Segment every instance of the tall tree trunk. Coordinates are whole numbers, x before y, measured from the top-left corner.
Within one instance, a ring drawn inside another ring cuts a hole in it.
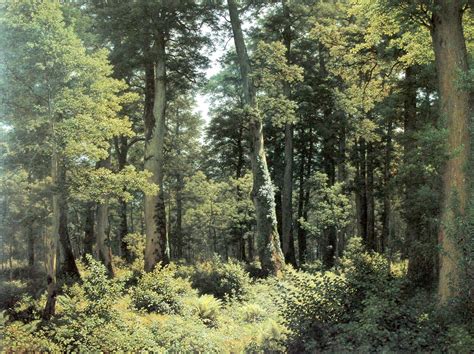
[[[47,276],[47,300],[42,315],[43,319],[48,320],[55,314],[56,307],[57,287],[57,279],[56,275],[57,269],[57,255],[59,236],[60,214],[60,202],[59,191],[55,190],[59,185],[58,167],[59,161],[58,154],[54,146],[51,159],[51,176],[53,189],[52,194],[52,209],[50,233],[46,239],[46,263],[45,261]],[[51,130],[54,131],[54,122]]]
[[[251,163],[253,175],[253,197],[256,213],[258,241],[259,241],[259,251],[260,259],[264,272],[279,275],[284,265],[284,257],[280,247],[280,242],[277,227],[275,208],[275,202],[272,184],[267,165],[262,128],[262,123],[257,110],[256,104],[255,89],[250,76],[250,64],[240,22],[238,9],[235,0],[228,0],[228,8],[241,75],[244,100],[246,105],[247,113],[250,115],[249,130],[251,142]]]
[[[128,262],[132,262],[132,256],[128,249],[127,244],[124,240],[128,233],[128,214],[127,216],[128,203],[123,199],[119,199],[119,216],[120,220],[118,233],[119,237],[121,255]],[[114,139],[118,160],[118,170],[121,171],[124,169],[127,164],[128,149],[129,149],[127,137],[122,136]]]
[[[163,185],[165,120],[166,104],[166,60],[165,39],[162,30],[159,29],[155,39],[156,58],[155,68],[154,103],[153,108],[154,124],[150,131],[146,131],[145,156],[145,169],[152,173],[150,182],[157,184],[160,187],[157,196],[153,196],[149,195],[145,196],[145,222],[146,234],[145,257],[145,271],[149,272],[153,270],[157,263],[169,264],[169,247],[166,220],[166,214]]]
[[[94,228],[95,224],[95,202],[90,202],[86,204],[84,232],[83,251],[83,259],[84,261],[87,254],[92,255],[94,254],[95,232]]]
[[[79,278],[80,274],[76,264],[74,254],[72,248],[68,227],[68,210],[69,212],[67,197],[66,174],[65,167],[61,164],[59,168],[59,199],[60,209],[59,232],[59,239],[61,247],[62,259],[62,263],[60,266],[60,273],[68,275],[72,277]]]
[[[109,209],[107,200],[99,202],[97,206],[97,212],[96,216],[97,224],[96,236],[97,254],[99,259],[106,268],[110,277],[114,277],[114,271],[112,259],[112,254],[109,236],[109,228],[108,215]],[[106,168],[110,168],[110,156],[105,160],[98,162],[98,167]]]
[[[367,246],[369,250],[377,251],[377,236],[375,232],[375,208],[374,185],[374,158],[373,143],[371,142],[367,144],[367,180],[366,189],[367,211]]]
[[[358,155],[356,160],[357,170],[356,197],[357,208],[358,230],[359,235],[363,240],[366,245],[368,240],[367,233],[367,221],[368,217],[367,200],[367,182],[366,178],[367,174],[366,157],[366,144],[364,140],[360,139],[357,147]]]
[[[320,248],[322,252],[323,259],[323,263],[326,268],[330,268],[334,266],[335,262],[337,243],[337,235],[336,228],[333,226],[324,230],[324,238],[323,243]],[[323,159],[324,159],[325,172],[328,177],[328,184],[332,187],[335,183],[336,172],[335,169],[335,164],[333,156],[332,146],[330,146],[330,141],[326,141],[325,143]]]
[[[28,266],[32,268],[35,264],[35,235],[33,229],[33,221],[29,221],[27,228],[28,248],[27,247],[28,262]],[[3,263],[3,258],[2,261]]]
[[[389,236],[390,230],[391,206],[391,191],[390,184],[391,174],[390,169],[392,157],[392,144],[393,124],[393,120],[390,116],[388,123],[385,152],[383,179],[384,186],[383,197],[382,225],[382,232],[381,236],[380,241],[377,248],[379,252],[384,253]]]
[[[183,205],[183,199],[182,192],[184,187],[184,183],[182,174],[178,173],[177,177],[176,200],[176,228],[175,232],[176,238],[176,257],[179,259],[183,257],[183,236],[182,227]]]
[[[184,186],[183,173],[178,169],[176,176],[176,191],[175,195],[176,209],[176,219],[175,240],[174,245],[175,249],[174,254],[176,258],[180,259],[183,255],[183,240],[182,227],[183,205],[183,197],[182,195]],[[178,118],[176,123],[175,132],[176,140],[179,141],[181,132],[180,127],[179,113],[177,108],[176,115]],[[181,156],[181,149],[178,142],[176,154],[177,154],[178,158]]]
[[[442,304],[456,295],[456,290],[460,284],[461,271],[459,265],[463,240],[461,235],[452,235],[447,232],[446,225],[453,225],[455,214],[453,204],[456,198],[461,216],[465,215],[469,194],[468,187],[469,183],[468,179],[470,146],[470,95],[468,90],[460,88],[458,82],[461,74],[468,74],[467,52],[462,25],[462,0],[435,0],[435,8],[432,18],[432,28],[431,32],[438,78],[438,84],[440,99],[441,118],[447,122],[449,152],[454,154],[447,162],[443,177],[443,186],[444,198],[442,214],[442,223],[439,234],[439,243],[442,249],[440,256],[439,283],[438,292]]]
[[[286,262],[296,266],[295,248],[293,234],[293,211],[292,206],[293,184],[293,123],[287,122],[285,125],[285,141],[284,156],[285,160],[283,182],[282,186],[281,199],[282,225],[282,248]],[[288,64],[291,64],[291,30],[289,22],[290,16],[287,0],[282,0],[284,18],[287,19],[283,33],[283,40],[286,50],[286,59]],[[291,92],[289,83],[285,82],[283,89],[285,97],[290,100]]]
[[[303,143],[300,170],[299,183],[300,187],[299,191],[298,210],[298,220],[302,218],[307,221],[308,213],[308,206],[310,195],[310,186],[305,183],[311,176],[312,171],[313,149],[313,138],[312,136],[313,132],[310,126],[308,137],[309,143],[308,150],[304,149],[305,144]],[[297,228],[299,257],[300,266],[306,262],[307,254],[307,246],[306,231],[298,221],[298,230]],[[302,129],[302,134],[304,137],[304,129]]]

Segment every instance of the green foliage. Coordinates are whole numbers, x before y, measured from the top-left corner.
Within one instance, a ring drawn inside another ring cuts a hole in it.
[[[253,323],[262,321],[265,317],[265,310],[260,306],[256,304],[250,303],[245,305],[244,305],[239,309],[242,317],[245,322]]]
[[[290,330],[291,345],[302,350],[312,350],[322,343],[328,326],[335,324],[343,319],[347,313],[350,297],[351,290],[348,286],[344,278],[338,275],[330,273],[320,274],[310,274],[289,269],[286,273],[281,285],[281,303],[284,322]]]
[[[190,279],[193,286],[203,294],[209,294],[223,300],[234,299],[241,300],[245,298],[249,290],[250,284],[250,279],[248,274],[239,263],[232,261],[225,263],[221,261],[217,256],[211,261],[201,262],[196,265],[193,273]]]
[[[306,220],[302,218],[299,221],[304,228],[311,234],[318,237],[322,232],[330,227],[334,227],[338,230],[340,230],[349,224],[352,211],[349,197],[343,193],[343,183],[338,182],[331,186],[329,183],[327,175],[317,171],[308,182],[313,196],[310,201],[310,212]]]
[[[2,279],[0,282],[0,308],[4,309],[8,308],[12,308],[16,302],[22,298],[22,294],[26,291],[27,285],[25,282],[19,280],[7,281]]]
[[[187,303],[191,308],[193,313],[199,317],[204,324],[210,327],[216,327],[218,324],[218,318],[220,311],[221,305],[221,301],[215,298],[211,295],[203,295],[197,298],[193,298]]]
[[[171,266],[164,266],[166,267],[156,266],[153,272],[147,273],[143,273],[138,281],[137,285],[132,289],[131,294],[132,304],[136,310],[143,310],[147,312],[156,312],[162,314],[180,314],[183,310],[183,297],[192,293],[192,290],[188,281],[184,279],[176,277],[175,268]]]

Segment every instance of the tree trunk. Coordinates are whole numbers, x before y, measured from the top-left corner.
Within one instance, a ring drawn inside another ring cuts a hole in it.
[[[287,122],[285,125],[285,142],[284,155],[285,160],[283,181],[281,195],[282,241],[282,248],[286,262],[296,266],[295,248],[293,234],[293,213],[292,204],[293,182],[293,123]],[[286,21],[285,27],[283,33],[283,43],[286,49],[286,59],[288,64],[291,64],[291,30],[289,22],[290,11],[288,7],[287,0],[282,0],[283,10],[283,14]],[[289,83],[285,82],[283,89],[285,97],[290,100],[291,92]]]
[[[377,248],[380,253],[384,253],[389,236],[390,232],[391,204],[391,191],[390,184],[391,174],[390,170],[392,155],[392,144],[393,124],[393,120],[390,116],[388,123],[385,152],[384,166],[383,181],[384,185],[383,198],[382,225],[382,232],[381,236],[380,241]]]
[[[374,158],[373,143],[371,142],[367,144],[367,172],[366,194],[367,206],[367,249],[375,251],[377,250],[377,236],[375,232],[375,209],[374,186]]]
[[[97,204],[97,250],[98,258],[106,268],[108,272],[109,277],[114,277],[114,272],[112,258],[112,253],[110,245],[109,234],[108,211],[108,203],[107,201]]]
[[[337,245],[337,235],[336,228],[333,226],[324,230],[324,234],[323,243],[320,248],[322,252],[323,258],[323,264],[327,269],[331,268],[335,265],[335,261]],[[334,186],[335,182],[335,163],[332,154],[332,146],[330,146],[330,142],[326,140],[324,149],[325,151],[323,156],[325,169],[325,172],[328,177],[328,182],[329,186]]]
[[[359,234],[367,246],[367,219],[368,215],[367,202],[367,182],[366,178],[367,174],[366,157],[366,144],[364,140],[360,139],[358,144],[357,171],[357,178],[356,195],[358,208],[357,209],[358,218]]]
[[[67,198],[66,175],[65,167],[61,165],[59,169],[59,198],[60,210],[59,233],[59,238],[62,256],[62,263],[60,266],[60,273],[76,278],[81,277],[77,267],[70,239],[68,227],[68,211],[69,211]]]
[[[121,199],[119,201],[119,216],[120,220],[118,233],[119,237],[121,255],[128,262],[132,262],[132,256],[128,249],[127,244],[124,240],[128,233],[128,225],[127,214],[128,204],[125,200]],[[124,169],[127,163],[128,147],[128,141],[127,137],[122,136],[114,139],[118,159],[118,170],[121,171]]]
[[[27,252],[28,258],[28,266],[32,268],[35,264],[35,236],[33,230],[33,222],[29,221],[27,228],[28,248],[27,247],[28,253]],[[3,258],[2,261],[3,263]]]
[[[443,176],[443,186],[444,198],[439,236],[439,245],[441,245],[438,293],[441,303],[445,303],[456,295],[460,284],[461,271],[459,265],[463,240],[461,235],[451,235],[447,230],[447,226],[453,225],[455,213],[459,213],[462,218],[465,214],[468,201],[468,180],[470,145],[470,96],[468,90],[460,88],[458,82],[461,74],[468,74],[467,52],[462,25],[462,0],[436,0],[432,20],[432,28],[431,32],[438,78],[438,84],[440,99],[441,118],[447,122],[449,152],[453,154],[446,164]],[[453,203],[458,205],[457,210],[453,210]]]
[[[95,222],[95,202],[89,202],[86,206],[86,210],[84,230],[83,253],[83,259],[84,261],[87,254],[92,255],[94,254],[95,232],[94,230]]]
[[[166,113],[166,61],[165,38],[160,29],[155,39],[156,58],[155,71],[156,74],[154,88],[154,102],[153,109],[154,123],[152,127],[147,124],[145,125],[152,129],[146,132],[145,154],[145,169],[152,173],[150,182],[159,185],[159,191],[157,196],[153,196],[149,195],[145,196],[145,224],[146,234],[145,257],[145,271],[149,272],[153,270],[157,263],[169,264],[169,249],[166,220],[166,213],[164,197],[163,182],[164,173],[163,169],[164,161],[165,111]]]
[[[235,44],[241,75],[244,99],[246,106],[247,112],[250,116],[249,128],[251,147],[251,163],[253,175],[253,200],[255,205],[260,259],[264,272],[275,275],[279,275],[284,265],[284,257],[280,247],[280,242],[277,227],[275,208],[275,202],[273,188],[267,165],[262,128],[262,124],[256,104],[255,90],[250,75],[250,64],[240,22],[238,9],[235,0],[228,0],[228,6]]]
[[[310,178],[312,173],[313,151],[314,146],[313,137],[313,131],[310,126],[308,137],[305,139],[309,140],[308,145],[309,145],[307,151],[304,148],[306,144],[303,144],[302,151],[299,182],[300,186],[298,208],[298,219],[302,219],[307,220],[308,216],[308,207],[310,196],[310,186],[305,182]],[[300,266],[306,262],[307,254],[307,246],[306,231],[298,222],[298,245]],[[304,129],[302,129],[302,134],[304,137]]]
[[[58,180],[58,154],[54,147],[53,150],[51,160],[51,175],[53,191],[52,192],[52,210],[50,235],[46,239],[46,263],[45,261],[47,276],[47,298],[45,307],[42,314],[43,319],[48,320],[55,314],[56,307],[57,287],[57,279],[56,275],[57,269],[57,253],[59,236],[60,214],[60,204],[58,187],[59,185]],[[52,131],[54,131],[54,123],[53,125]]]
[[[110,277],[114,277],[114,271],[112,259],[112,253],[110,244],[109,233],[108,211],[109,211],[108,205],[108,201],[107,200],[99,202],[97,206],[97,212],[96,216],[97,224],[97,231],[96,238],[97,252],[98,258],[106,268]],[[105,160],[98,162],[98,167],[106,168],[110,168],[110,156]]]

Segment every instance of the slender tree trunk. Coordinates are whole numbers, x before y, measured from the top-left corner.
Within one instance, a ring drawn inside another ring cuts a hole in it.
[[[250,116],[249,128],[251,140],[251,163],[253,175],[253,197],[256,213],[257,227],[257,231],[259,243],[259,252],[262,269],[266,272],[275,275],[279,275],[284,265],[284,257],[280,247],[280,242],[277,227],[275,208],[275,202],[272,184],[267,165],[262,128],[262,123],[256,105],[255,89],[251,80],[250,73],[250,64],[240,22],[238,9],[235,0],[228,0],[228,7],[233,33],[234,41],[238,58],[242,81],[243,91],[246,107]]]
[[[298,207],[297,214],[298,220],[297,227],[298,249],[298,256],[299,264],[301,265],[305,263],[306,247],[306,242],[305,231],[299,222],[299,220],[303,217],[304,201],[304,191],[305,191],[304,187],[305,181],[304,176],[305,172],[304,168],[305,166],[304,161],[305,157],[303,151],[302,153],[299,172],[299,180],[298,203]]]
[[[60,200],[58,191],[56,190],[59,185],[58,180],[58,154],[55,148],[53,149],[51,160],[51,174],[53,190],[52,195],[52,209],[50,234],[46,239],[46,263],[45,261],[47,276],[47,298],[45,307],[42,315],[43,319],[48,320],[55,314],[56,307],[57,287],[57,279],[56,275],[57,269],[57,255],[59,236],[60,214]],[[54,122],[51,130],[54,131]]]
[[[445,167],[443,178],[443,186],[444,198],[442,216],[442,224],[439,235],[439,244],[441,248],[438,293],[442,304],[455,296],[461,280],[461,272],[459,261],[462,255],[462,245],[465,241],[462,235],[451,235],[446,229],[454,222],[455,212],[460,213],[461,217],[465,214],[468,202],[469,171],[470,137],[470,121],[471,117],[470,94],[468,90],[460,88],[459,84],[460,74],[468,74],[467,52],[462,25],[462,0],[435,0],[435,8],[432,19],[432,38],[438,77],[438,84],[440,99],[441,118],[447,122],[449,152],[454,154],[448,161]],[[457,198],[458,211],[452,209]]]
[[[382,220],[382,232],[379,245],[378,246],[378,251],[384,254],[390,231],[391,205],[391,191],[390,184],[391,174],[390,169],[392,157],[392,145],[393,123],[393,119],[389,117],[387,132],[385,152],[383,181],[384,181],[383,203]]]
[[[107,201],[97,204],[97,252],[99,260],[103,263],[107,270],[110,277],[114,277],[114,271],[112,259],[112,253],[110,245],[109,234],[108,211],[108,203]]]
[[[321,248],[323,257],[323,263],[326,268],[330,268],[334,266],[335,262],[337,243],[337,235],[335,227],[328,227],[324,232],[324,236],[323,244]],[[324,163],[325,167],[325,171],[328,177],[328,184],[332,187],[335,183],[335,163],[332,154],[332,150],[329,142],[327,141],[325,144]]]
[[[94,202],[90,202],[86,205],[85,218],[84,232],[83,251],[83,259],[84,261],[87,254],[92,255],[94,254],[95,232],[94,228],[95,224],[95,211],[96,207]]]
[[[367,246],[368,238],[368,231],[367,227],[368,223],[367,192],[367,183],[366,148],[366,144],[364,140],[360,138],[358,146],[358,155],[356,165],[357,163],[357,169],[356,200],[358,206],[357,210],[359,234],[362,239]]]
[[[369,250],[377,251],[377,236],[375,232],[375,208],[374,185],[374,158],[373,143],[371,142],[367,144],[367,180],[366,189],[367,211],[367,246]]]
[[[176,201],[176,228],[175,232],[176,238],[176,257],[179,259],[183,257],[183,236],[182,227],[183,205],[183,199],[182,192],[184,187],[184,183],[182,174],[178,172],[177,178]]]
[[[97,206],[97,212],[96,216],[97,224],[97,232],[96,236],[97,254],[99,259],[106,268],[110,277],[114,277],[114,269],[112,259],[112,254],[109,236],[109,226],[108,217],[109,209],[107,200],[99,202]],[[98,167],[106,168],[110,168],[110,156],[105,160],[98,162]]]
[[[28,224],[27,228],[28,246],[28,263],[29,267],[33,267],[35,264],[35,235],[33,229],[33,223],[31,220]],[[3,235],[2,238],[4,237]]]
[[[132,256],[128,249],[127,244],[124,240],[128,233],[128,225],[127,214],[128,204],[125,200],[121,199],[119,201],[119,216],[120,220],[118,233],[119,237],[121,256],[124,257],[127,262],[132,262]],[[118,170],[121,171],[124,169],[127,164],[128,148],[128,141],[127,137],[122,136],[114,139],[118,159]]]
[[[163,185],[165,121],[166,103],[166,60],[165,39],[161,28],[157,33],[155,40],[156,58],[155,70],[154,99],[153,111],[154,121],[153,127],[151,131],[147,131],[147,137],[145,145],[145,169],[153,173],[149,181],[159,186],[159,191],[157,196],[153,196],[149,195],[145,196],[145,222],[146,234],[145,257],[145,271],[149,272],[153,270],[157,263],[169,264],[169,247],[166,220],[166,214]]]
[[[314,146],[313,137],[313,131],[310,126],[307,139],[309,147],[306,151],[303,144],[300,171],[300,175],[299,182],[300,186],[298,208],[298,219],[302,219],[307,220],[308,216],[308,207],[310,196],[310,186],[305,182],[310,178],[312,173],[313,151]],[[307,246],[306,231],[298,222],[298,239],[299,257],[300,265],[306,262],[307,254]],[[304,137],[304,128],[302,134]]]
[[[285,125],[285,147],[284,151],[285,161],[284,172],[281,196],[282,228],[282,248],[286,262],[296,266],[295,248],[293,234],[293,213],[292,204],[293,182],[293,123],[287,122]],[[282,0],[283,11],[286,22],[283,35],[283,40],[286,50],[286,59],[289,65],[291,63],[291,31],[289,23],[289,17],[290,15],[287,0]],[[291,95],[291,92],[289,83],[285,82],[283,87],[285,97],[289,99]]]
[[[60,266],[60,273],[68,275],[72,277],[79,278],[80,274],[77,267],[71,243],[68,227],[68,213],[69,211],[67,198],[66,175],[65,167],[61,164],[59,168],[59,199],[60,209],[59,232],[59,238],[62,256],[62,263]]]

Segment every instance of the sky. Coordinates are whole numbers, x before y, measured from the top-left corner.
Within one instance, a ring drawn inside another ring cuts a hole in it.
[[[206,125],[210,122],[209,111],[210,104],[209,100],[209,96],[201,93],[196,94],[196,103],[195,112],[201,113],[201,116],[204,120]],[[222,53],[216,54],[211,57],[211,64],[209,68],[205,71],[207,80],[214,75],[218,73],[220,69],[220,65],[218,61],[219,58]]]

